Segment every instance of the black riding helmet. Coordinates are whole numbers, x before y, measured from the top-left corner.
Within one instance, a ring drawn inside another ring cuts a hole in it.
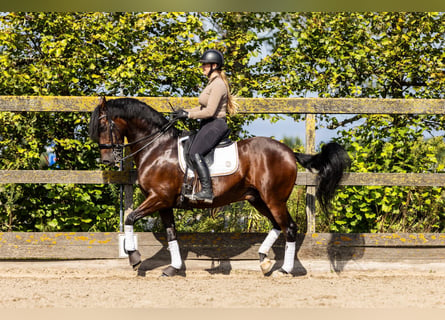
[[[217,64],[217,66],[216,70],[221,70],[224,64],[224,60],[223,55],[220,51],[213,49],[208,49],[210,50],[206,50],[200,59],[199,62],[204,63]]]

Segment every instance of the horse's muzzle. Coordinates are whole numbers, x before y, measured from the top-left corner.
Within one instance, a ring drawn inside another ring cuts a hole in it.
[[[116,158],[113,153],[113,152],[106,151],[101,153],[101,157],[100,160],[102,164],[109,166],[113,166],[116,162]]]
[[[107,159],[104,159],[100,162],[102,162],[102,164],[109,166],[111,166],[115,164],[115,162]]]

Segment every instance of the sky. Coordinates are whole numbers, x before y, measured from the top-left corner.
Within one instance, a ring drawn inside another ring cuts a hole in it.
[[[295,122],[292,118],[285,115],[282,115],[284,119],[272,124],[269,120],[256,119],[251,124],[243,127],[251,134],[255,136],[260,136],[273,137],[279,141],[285,137],[299,137],[305,146],[305,121]],[[324,128],[316,129],[315,141],[316,139],[316,148],[323,142],[328,142],[333,138],[337,136],[337,130],[331,130]],[[445,130],[441,130],[439,131],[425,132],[425,138],[430,138],[434,136],[445,136]],[[345,115],[336,115],[339,120],[345,117]]]
[[[268,120],[257,119],[250,124],[244,127],[244,129],[248,130],[252,135],[257,136],[263,136],[270,137],[272,136],[279,140],[283,139],[285,137],[299,137],[305,143],[305,121],[295,122],[292,118],[282,114],[284,120],[280,120],[276,123],[272,123]],[[321,142],[327,142],[338,134],[336,130],[330,130],[325,128],[321,128],[316,130],[316,134],[315,138],[317,147]]]

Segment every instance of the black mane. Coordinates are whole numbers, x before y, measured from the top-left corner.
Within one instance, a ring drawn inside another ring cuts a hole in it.
[[[154,126],[160,128],[168,122],[168,121],[163,115],[144,103],[134,98],[119,98],[107,101],[106,102],[108,116],[112,118],[119,117],[125,119],[139,118],[144,120]],[[99,138],[99,120],[100,106],[96,107],[91,116],[89,131],[89,135],[92,140],[97,142]]]

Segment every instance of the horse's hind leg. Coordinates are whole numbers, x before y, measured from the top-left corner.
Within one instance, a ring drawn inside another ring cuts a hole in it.
[[[276,205],[272,204],[267,205],[262,199],[256,198],[254,201],[250,200],[251,204],[271,221],[273,225],[273,229],[269,233],[259,249],[260,263],[261,268],[264,274],[269,273],[273,266],[272,262],[266,258],[268,252],[279,236],[280,230],[284,232],[286,243],[283,266],[280,268],[280,272],[285,273],[291,273],[294,267],[295,254],[296,250],[296,241],[297,227],[289,213],[285,202],[279,202]]]
[[[284,233],[286,242],[284,258],[283,264],[279,271],[282,273],[289,274],[293,271],[295,259],[296,245],[297,227],[295,223],[289,213],[285,204],[276,209],[272,208],[270,212],[275,213],[274,216],[278,224],[282,226],[282,229]]]
[[[257,210],[271,221],[273,228],[269,232],[265,239],[262,243],[258,251],[259,255],[260,265],[261,271],[265,274],[269,273],[273,269],[274,262],[267,257],[270,250],[278,238],[282,230],[273,217],[269,209],[259,196],[248,200]]]
[[[272,269],[275,262],[276,261],[273,261],[267,257],[269,252],[271,248],[278,238],[281,232],[281,230],[274,228],[272,228],[269,232],[265,239],[262,243],[258,251],[260,259],[260,267],[263,273],[264,274],[265,274],[269,273]]]
[[[294,267],[296,247],[296,238],[297,228],[295,223],[291,217],[288,212],[288,219],[290,222],[285,232],[286,243],[284,261],[280,271],[286,273],[291,273]]]

